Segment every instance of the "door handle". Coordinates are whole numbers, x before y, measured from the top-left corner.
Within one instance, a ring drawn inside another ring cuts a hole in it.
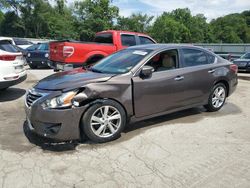
[[[210,73],[214,73],[215,71],[215,69],[211,69],[207,72]]]
[[[178,81],[180,81],[184,79],[184,76],[178,76],[173,80]]]

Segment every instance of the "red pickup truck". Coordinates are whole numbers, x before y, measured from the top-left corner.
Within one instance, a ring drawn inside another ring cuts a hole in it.
[[[82,64],[90,65],[111,54],[117,51],[130,46],[146,44],[151,44],[156,43],[152,38],[145,34],[126,31],[122,31],[108,30],[109,31],[104,31],[97,33],[95,37],[93,42],[88,42],[66,41],[55,41],[50,43],[50,54],[49,58],[50,62],[49,63],[50,67],[54,68],[55,71],[62,70],[68,70],[77,67],[84,65]]]

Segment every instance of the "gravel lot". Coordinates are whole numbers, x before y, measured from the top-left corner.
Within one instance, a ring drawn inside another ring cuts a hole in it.
[[[203,107],[195,108],[134,124],[127,128],[120,139],[106,144],[78,143],[47,144],[47,140],[35,137],[26,130],[24,106],[24,100],[25,90],[30,87],[41,78],[52,73],[52,70],[28,70],[28,78],[25,82],[0,93],[0,187],[44,187],[99,187],[103,188],[122,187],[211,187],[250,187],[250,95],[250,73],[241,73],[238,87],[236,91],[227,101],[223,109],[216,113],[206,113]]]

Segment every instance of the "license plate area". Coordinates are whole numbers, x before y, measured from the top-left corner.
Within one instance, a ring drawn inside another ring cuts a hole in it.
[[[56,69],[60,70],[64,70],[64,65],[60,64],[57,64],[56,67]]]
[[[15,71],[16,73],[20,73],[20,72],[24,71],[24,66],[22,65],[17,65],[19,66],[15,66]]]

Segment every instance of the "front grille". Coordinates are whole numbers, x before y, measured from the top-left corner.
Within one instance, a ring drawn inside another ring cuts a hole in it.
[[[26,97],[26,103],[28,107],[29,107],[37,100],[43,96],[37,93],[32,93],[29,91]]]

